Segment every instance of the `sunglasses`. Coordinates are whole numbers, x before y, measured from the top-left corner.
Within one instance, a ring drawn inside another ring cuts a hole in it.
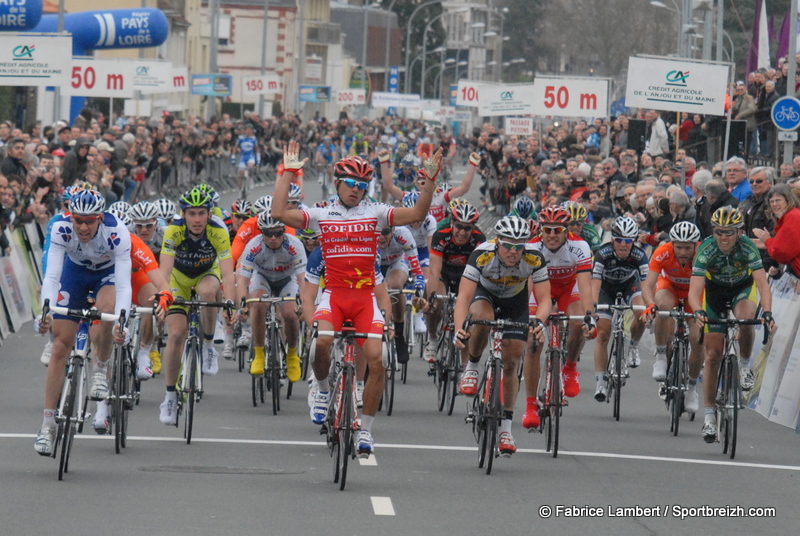
[[[498,241],[499,244],[509,251],[522,251],[525,247],[526,244],[522,243],[521,244],[502,241]]]
[[[633,242],[633,238],[614,238],[614,241],[619,244],[630,244]]]
[[[720,229],[716,229],[713,231],[715,236],[724,236],[729,237],[734,235],[737,231],[733,229],[724,230]]]
[[[155,223],[148,223],[144,224],[140,223],[136,223],[135,226],[138,229],[150,229],[155,227]]]
[[[756,180],[751,180],[749,181],[751,185],[756,184],[761,184],[765,182],[765,180],[763,179],[758,179]]]
[[[472,225],[467,225],[458,223],[454,223],[454,226],[455,230],[464,231],[472,231],[473,227]]]
[[[74,225],[90,225],[100,220],[100,216],[96,216],[87,218],[78,217],[73,215],[72,217],[72,221]]]
[[[563,227],[548,227],[544,226],[546,227],[542,227],[542,232],[545,234],[552,234],[559,235],[563,233],[566,229]]]
[[[285,232],[285,228],[281,228],[281,229],[273,231],[262,231],[262,235],[265,237],[270,238],[276,238],[282,236]]]
[[[364,181],[359,181],[352,179],[340,179],[347,187],[352,188],[358,187],[357,188],[362,191],[366,190],[369,186],[369,183]]]

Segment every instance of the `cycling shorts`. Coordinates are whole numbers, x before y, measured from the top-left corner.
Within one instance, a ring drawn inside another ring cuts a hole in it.
[[[278,297],[293,297],[298,295],[299,291],[299,287],[295,278],[289,277],[276,281],[270,281],[258,272],[253,272],[248,288],[248,294],[258,290],[265,291],[267,296]]]
[[[703,308],[711,320],[718,320],[723,318],[728,303],[732,309],[738,302],[745,300],[749,300],[758,305],[757,289],[752,278],[747,281],[747,284],[733,287],[727,287],[713,284],[708,280],[706,280],[706,291],[703,300]],[[726,333],[726,326],[722,325],[705,325],[705,333]]]
[[[73,309],[83,309],[91,307],[86,297],[90,292],[96,298],[100,289],[107,285],[114,285],[114,266],[98,271],[89,270],[65,258],[61,278],[61,286],[59,290],[56,305]],[[53,319],[64,319],[78,322],[79,319],[53,313]]]
[[[524,323],[528,323],[527,284],[524,290],[509,298],[499,298],[490,292],[482,286],[478,284],[473,300],[473,303],[479,300],[483,300],[490,303],[495,312],[495,319],[501,319],[515,322]],[[518,340],[527,341],[528,335],[528,329],[515,327],[504,329],[502,340]]]
[[[249,157],[245,159],[240,159],[238,163],[238,169],[241,170],[247,169],[248,166],[252,165],[254,166],[256,162],[254,157]]]
[[[620,287],[602,287],[599,294],[598,305],[603,304],[614,305],[617,293],[622,293],[624,303],[631,304],[634,297],[641,296],[641,283],[638,278],[632,280],[629,285]],[[597,317],[612,320],[613,311],[612,309],[597,311]],[[637,316],[642,313],[636,312]]]
[[[453,279],[444,274],[441,274],[439,279],[443,284],[445,288],[445,293],[451,293],[458,294],[459,286],[461,278]]]
[[[189,278],[180,271],[173,269],[170,275],[170,285],[172,294],[175,299],[181,298],[187,301],[191,299],[191,288],[199,285],[200,281],[207,276],[215,277],[221,284],[222,279],[221,272],[218,264],[216,261],[212,268],[195,278]],[[168,314],[188,314],[188,307],[174,304],[169,309]]]
[[[319,321],[325,321],[331,323],[334,331],[340,331],[345,320],[351,320],[357,332],[364,333],[383,334],[384,320],[379,308],[372,288],[351,289],[347,288],[327,288],[324,292],[312,320]],[[363,345],[365,339],[357,339],[358,345]]]
[[[551,293],[551,298],[556,301],[557,311],[553,310],[553,313],[558,312],[565,313],[570,304],[581,301],[581,296],[578,289],[577,280],[576,280],[571,288],[565,286],[560,294]],[[534,293],[531,292],[529,300],[529,315],[531,316],[535,315],[538,309],[537,301]]]
[[[384,277],[385,278],[389,272],[396,270],[402,271],[405,275],[405,279],[409,279],[408,278],[410,271],[410,267],[408,263],[404,257],[400,257],[389,265],[380,265],[381,272]]]
[[[428,247],[423,247],[421,248],[417,247],[418,254],[418,258],[420,267],[430,267],[430,255]]]
[[[148,305],[139,302],[139,295],[143,287],[150,283],[150,278],[144,270],[140,269],[132,274],[131,282],[132,286],[132,301],[134,305],[141,306]]]
[[[693,313],[693,311],[689,305],[688,298],[688,290],[681,290],[675,288],[670,280],[664,277],[659,277],[656,286],[656,294],[662,290],[666,290],[672,293],[674,297],[673,308],[677,306],[680,299],[684,299],[684,309],[686,312]]]

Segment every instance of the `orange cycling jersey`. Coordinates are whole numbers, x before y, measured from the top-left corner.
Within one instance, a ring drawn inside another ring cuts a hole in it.
[[[683,266],[676,257],[674,252],[673,243],[669,242],[660,246],[653,252],[649,266],[649,270],[660,274],[659,280],[666,279],[675,290],[688,293],[690,280],[692,275],[692,261],[688,262]]]
[[[152,252],[142,239],[134,234],[131,234],[131,250],[132,270],[133,274],[139,271],[149,272],[158,268],[158,264],[154,255]]]

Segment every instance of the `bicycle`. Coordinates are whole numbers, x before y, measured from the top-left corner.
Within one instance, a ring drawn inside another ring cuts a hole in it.
[[[330,194],[330,164],[317,162],[316,166],[318,181],[321,186],[322,194],[322,199],[323,201],[327,200]]]
[[[240,319],[238,319],[233,328],[232,337],[236,345],[236,358],[239,373],[243,371],[249,357],[249,346],[239,345],[240,338],[245,329],[245,323]]]
[[[437,300],[444,301],[443,317],[436,348],[437,359],[431,366],[429,373],[437,386],[437,408],[441,413],[447,406],[447,415],[452,415],[458,390],[458,383],[462,368],[461,359],[461,353],[452,342],[455,331],[453,321],[453,312],[457,295],[453,293],[448,293],[444,295],[438,295],[434,292],[431,296],[431,303]]]
[[[386,403],[387,416],[391,416],[393,411],[394,398],[395,392],[395,381],[398,368],[396,351],[394,339],[390,339],[387,326],[384,326],[383,343],[385,351],[384,356],[384,372],[385,376],[383,393],[378,410],[381,411]],[[369,371],[367,369],[365,379],[368,377]]]
[[[479,446],[479,468],[486,466],[486,474],[491,474],[493,459],[500,456],[498,437],[500,424],[503,418],[504,402],[502,350],[502,337],[504,328],[529,328],[530,323],[520,323],[502,319],[496,320],[484,320],[472,319],[470,314],[464,322],[464,332],[468,329],[470,325],[483,325],[491,327],[489,338],[491,342],[490,354],[486,362],[483,374],[478,385],[477,394],[473,399],[472,409],[468,413],[465,422],[473,424],[473,433]]]
[[[87,369],[91,361],[90,357],[89,330],[91,323],[95,321],[120,321],[120,328],[124,323],[124,310],[121,315],[101,313],[94,308],[86,309],[72,309],[49,305],[49,300],[45,300],[42,315],[43,322],[50,312],[80,319],[73,349],[67,361],[65,381],[63,385],[56,414],[57,431],[52,457],[57,458],[59,443],[61,448],[58,477],[59,481],[63,480],[64,474],[68,472],[72,445],[75,434],[82,433],[84,423],[92,416],[87,411],[89,399],[87,384]]]
[[[184,436],[187,444],[191,444],[194,420],[195,406],[202,398],[203,393],[202,372],[202,352],[203,340],[200,313],[200,307],[219,307],[224,308],[228,311],[232,310],[233,304],[225,302],[209,302],[197,300],[196,288],[192,287],[189,301],[178,297],[174,300],[175,305],[187,306],[189,310],[188,315],[188,333],[181,358],[180,372],[176,388],[178,392],[176,409],[177,415],[175,427],[179,426],[181,413],[185,410],[186,414],[184,420]]]
[[[674,436],[678,435],[681,414],[685,411],[684,404],[685,393],[688,388],[689,325],[686,319],[694,319],[694,315],[685,311],[682,298],[675,309],[667,311],[657,311],[657,315],[663,317],[670,317],[676,319],[675,333],[672,340],[672,346],[670,354],[670,362],[666,379],[662,385],[662,391],[665,397],[665,402],[670,412],[670,431]],[[694,420],[694,412],[690,420]]]
[[[717,392],[715,399],[715,408],[717,420],[717,434],[716,441],[721,444],[723,454],[728,454],[731,459],[735,458],[738,428],[738,417],[739,409],[743,407],[739,371],[739,350],[738,346],[739,326],[746,325],[758,325],[764,323],[763,319],[738,319],[734,317],[731,308],[727,306],[727,312],[722,319],[707,319],[706,323],[710,325],[721,325],[726,327],[724,349],[718,373]],[[766,345],[769,337],[769,331],[765,327],[762,344]],[[700,334],[699,344],[703,344],[705,329]]]
[[[549,336],[545,374],[545,379],[540,398],[540,428],[532,428],[528,432],[538,431],[545,434],[546,452],[551,452],[554,459],[558,454],[560,427],[560,420],[564,407],[569,404],[563,394],[563,381],[562,370],[567,358],[567,342],[569,334],[569,321],[577,321],[587,322],[589,315],[567,315],[560,312],[549,315],[547,325]],[[531,321],[536,317],[530,316]]]
[[[408,297],[418,296],[415,290],[405,289],[388,289],[388,293],[393,305],[399,298],[400,293],[407,296],[404,314],[404,323],[403,336],[408,349],[407,352],[410,357],[414,346],[413,317],[413,309],[412,304]],[[408,362],[400,364],[400,376],[403,384],[407,383]]]
[[[257,399],[264,403],[266,391],[270,391],[271,395],[273,415],[277,415],[280,410],[280,394],[282,381],[286,381],[286,348],[282,336],[282,326],[277,309],[277,305],[284,302],[296,302],[298,297],[277,297],[263,296],[259,298],[246,299],[244,303],[267,303],[268,307],[266,315],[266,364],[263,374],[256,376],[252,376],[251,382],[252,390],[252,399],[254,407],[258,406]],[[291,397],[293,384],[289,383],[287,389],[287,399]]]
[[[317,321],[313,327],[315,336],[326,336],[341,340],[344,344],[341,360],[335,359],[332,364],[336,371],[334,392],[321,433],[326,435],[326,442],[331,455],[334,459],[334,483],[339,483],[340,491],[345,488],[349,458],[356,459],[355,434],[359,428],[357,420],[355,352],[356,339],[381,339],[383,335],[367,333],[357,333],[351,320],[345,320],[341,331],[319,331]],[[332,355],[338,355],[335,350]]]
[[[645,311],[645,305],[630,305],[625,303],[621,292],[617,294],[614,304],[597,304],[597,310],[612,310],[612,345],[606,369],[605,376],[608,383],[608,392],[605,402],[610,403],[613,396],[613,417],[619,422],[621,409],[621,390],[629,376],[627,360],[625,356],[625,349],[624,312],[628,310],[637,311]]]

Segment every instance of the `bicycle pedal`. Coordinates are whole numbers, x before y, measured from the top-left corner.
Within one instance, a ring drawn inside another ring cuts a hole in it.
[[[467,414],[467,415],[465,418],[465,423],[469,424],[470,423],[474,423],[475,421],[475,417],[474,413],[471,412]]]
[[[328,431],[327,427],[324,423],[320,428],[319,431],[320,435],[327,435]]]

